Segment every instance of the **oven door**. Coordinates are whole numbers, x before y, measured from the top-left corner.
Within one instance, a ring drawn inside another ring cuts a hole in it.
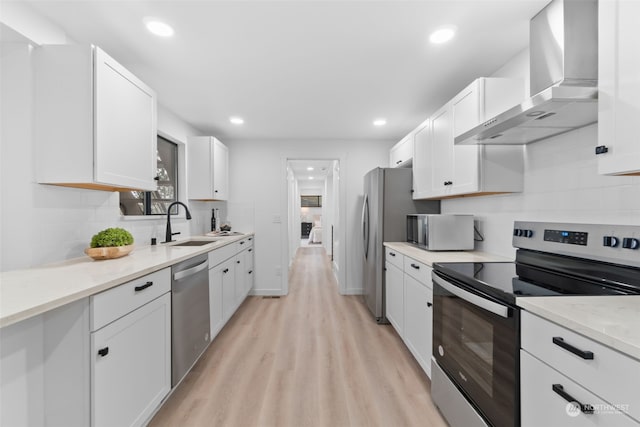
[[[433,302],[434,306],[433,329],[433,357],[439,366],[483,418],[492,426],[516,426],[519,421],[519,311],[451,278],[445,278],[433,272]]]

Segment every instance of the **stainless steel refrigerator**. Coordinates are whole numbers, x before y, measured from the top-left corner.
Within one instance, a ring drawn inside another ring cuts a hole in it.
[[[362,213],[363,267],[363,282],[364,300],[378,323],[388,323],[386,318],[385,301],[384,250],[383,242],[406,241],[406,215],[414,213],[440,213],[440,201],[413,201],[412,196],[412,169],[406,168],[375,168],[364,176],[364,195]]]

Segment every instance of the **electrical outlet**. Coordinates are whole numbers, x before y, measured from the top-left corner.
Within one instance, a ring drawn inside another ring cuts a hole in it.
[[[273,215],[273,217],[272,222],[275,223],[281,223],[281,216],[279,215]]]

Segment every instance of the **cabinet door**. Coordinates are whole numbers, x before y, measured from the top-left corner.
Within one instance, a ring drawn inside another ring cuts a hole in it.
[[[226,261],[218,267],[221,267],[222,287],[222,298],[223,320],[224,324],[232,316],[236,308],[235,300],[236,302],[236,293],[235,289],[236,285],[235,277],[236,271],[235,267],[236,263],[236,258],[235,257]]]
[[[213,142],[213,198],[217,200],[228,200],[228,148],[214,137]]]
[[[236,307],[240,305],[244,299],[246,287],[246,265],[245,256],[246,250],[239,253],[235,256],[235,297],[234,302]]]
[[[211,199],[213,192],[213,176],[211,170],[211,165],[213,160],[212,137],[189,137],[187,143],[187,157],[188,169],[187,167],[189,199]]]
[[[157,154],[156,93],[99,48],[95,48],[95,100],[94,116],[95,134],[94,149],[95,181],[101,183],[151,191],[156,190],[156,162]]]
[[[477,79],[452,99],[453,116],[453,135],[457,136],[473,128],[479,124],[481,120],[480,109],[480,89],[481,79]]]
[[[209,296],[210,318],[210,331],[211,339],[212,341],[221,329],[224,323],[223,298],[224,269],[223,265],[218,265],[209,270]]]
[[[431,358],[432,336],[432,288],[405,274],[404,279],[405,320],[404,329],[404,340],[410,350],[426,374],[431,378]]]
[[[92,385],[91,406],[92,427],[137,426],[142,425],[153,412],[170,390],[171,376],[171,354],[170,347],[171,317],[171,301],[169,292],[99,330],[91,334],[91,381]]]
[[[249,293],[253,287],[254,273],[254,251],[253,247],[246,250],[245,253],[246,280],[245,285],[245,296]]]
[[[433,173],[433,186],[431,191],[433,196],[445,196],[451,193],[454,182],[453,169],[453,128],[451,103],[447,103],[444,107],[437,111],[432,118],[432,132],[431,141],[432,147],[431,166]]]
[[[640,1],[600,1],[599,6],[598,102],[598,145],[605,145],[609,152],[598,155],[598,170],[600,174],[640,174],[640,145],[637,134],[637,121],[640,116],[640,56],[637,51],[640,44],[640,31],[637,24],[640,20]]]
[[[426,120],[416,132],[414,136],[414,149],[413,172],[413,199],[421,199],[430,196],[432,193],[433,183],[432,156],[431,125],[430,120]]]
[[[386,313],[387,318],[401,337],[403,334],[404,307],[403,282],[403,271],[394,265],[386,262],[385,281]]]
[[[390,167],[401,167],[413,160],[414,154],[414,134],[412,133],[408,135],[390,150]]]

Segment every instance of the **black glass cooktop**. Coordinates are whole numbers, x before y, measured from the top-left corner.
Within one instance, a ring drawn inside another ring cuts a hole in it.
[[[455,280],[464,287],[468,287],[494,297],[502,301],[514,304],[517,297],[577,295],[615,295],[640,294],[640,270],[602,264],[595,264],[591,261],[582,265],[583,259],[576,262],[572,259],[565,259],[554,257],[553,263],[548,260],[538,260],[540,265],[534,265],[517,262],[455,263],[434,263],[434,270]]]

